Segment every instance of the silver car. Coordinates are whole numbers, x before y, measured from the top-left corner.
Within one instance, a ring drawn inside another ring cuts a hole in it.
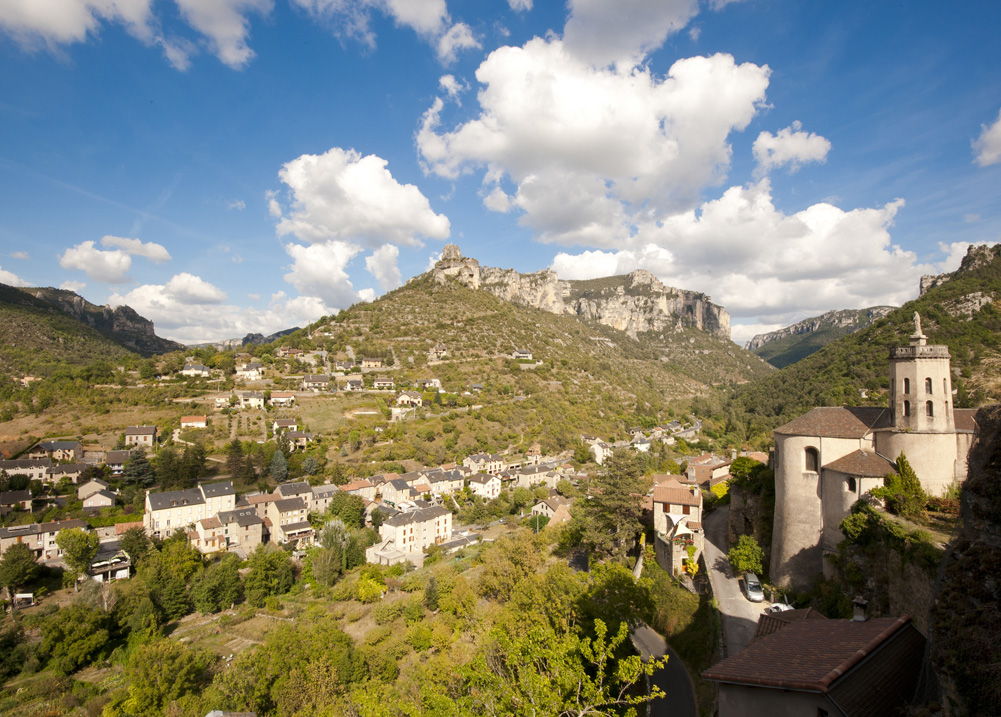
[[[743,577],[745,591],[748,600],[755,602],[762,602],[764,599],[764,593],[759,578],[753,573],[745,573]]]

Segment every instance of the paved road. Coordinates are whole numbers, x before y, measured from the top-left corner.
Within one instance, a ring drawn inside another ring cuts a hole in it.
[[[683,662],[660,635],[645,624],[633,629],[631,636],[633,644],[644,659],[658,658],[668,654],[668,661],[666,666],[655,671],[649,681],[663,689],[665,697],[649,702],[648,717],[698,717],[694,686]]]
[[[724,639],[728,655],[732,655],[744,648],[750,641],[754,634],[758,618],[769,602],[752,603],[746,599],[743,593],[739,576],[734,576],[726,556],[728,549],[726,537],[729,505],[717,510],[705,518],[706,539],[705,554],[706,563],[709,569],[709,575],[721,614]]]

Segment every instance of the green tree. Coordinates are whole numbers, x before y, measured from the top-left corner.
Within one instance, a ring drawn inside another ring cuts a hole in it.
[[[312,456],[307,456],[302,463],[301,469],[303,474],[308,476],[312,476],[316,475],[319,469],[319,465],[316,459]]]
[[[178,474],[180,468],[177,453],[174,448],[168,446],[160,449],[156,459],[155,478],[158,485],[165,490],[172,490],[179,486],[180,482]]]
[[[239,601],[242,596],[242,585],[239,573],[239,558],[233,553],[224,554],[221,560],[196,575],[191,585],[191,594],[196,609],[203,614],[213,613],[228,608]]]
[[[244,456],[241,442],[235,437],[227,446],[226,472],[234,480],[239,477],[244,465]]]
[[[262,544],[257,547],[248,560],[250,570],[245,581],[245,593],[247,602],[256,607],[263,607],[267,597],[285,594],[291,589],[295,579],[293,566],[289,555],[273,544]]]
[[[24,543],[15,543],[4,551],[0,564],[0,586],[5,587],[11,600],[18,588],[31,582],[37,574],[38,566],[30,549]]]
[[[289,471],[288,464],[284,454],[278,449],[274,454],[269,466],[269,473],[274,480],[278,483],[283,483],[288,479]]]
[[[424,604],[428,610],[434,612],[438,610],[439,602],[438,582],[433,574],[429,578],[424,593]]]
[[[140,449],[135,449],[131,452],[129,461],[125,464],[121,478],[122,482],[126,485],[141,488],[145,488],[152,484],[155,474],[151,465],[144,452]]]
[[[575,501],[573,515],[580,530],[581,542],[597,556],[623,559],[634,544],[641,529],[642,497],[646,491],[641,479],[639,461],[632,451],[619,451],[607,459],[605,472],[592,479],[589,499]]]
[[[903,453],[901,453],[896,462],[897,473],[885,476],[883,486],[871,490],[872,495],[885,500],[887,508],[898,515],[911,518],[919,516],[927,503],[927,498],[919,479]]]
[[[145,558],[151,548],[151,543],[143,528],[138,527],[134,527],[127,530],[122,536],[119,542],[121,549],[130,557],[133,567],[137,567],[140,562]]]
[[[123,671],[128,685],[128,699],[104,713],[109,717],[124,717],[134,715],[162,715],[167,706],[185,696],[200,693],[212,658],[207,653],[190,649],[182,643],[165,638],[141,645],[132,651]]]
[[[78,591],[78,579],[81,574],[85,574],[98,551],[99,545],[99,539],[96,533],[88,532],[78,528],[60,530],[56,537],[56,542],[62,553],[64,559],[74,578],[74,589]]]
[[[762,574],[764,554],[762,549],[755,538],[749,535],[741,535],[737,544],[728,551],[728,559],[734,571],[739,574],[748,573]]]
[[[93,662],[105,653],[109,642],[109,623],[107,614],[95,609],[79,605],[71,605],[52,614],[42,623],[40,652],[59,673],[69,674]]]

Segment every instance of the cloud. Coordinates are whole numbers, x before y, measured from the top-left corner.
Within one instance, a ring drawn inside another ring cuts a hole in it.
[[[227,202],[227,209],[232,210],[236,210],[241,211],[246,208],[246,203],[242,200],[235,200]]]
[[[480,48],[481,46],[474,36],[470,27],[464,23],[456,23],[438,38],[436,51],[439,59],[443,64],[452,64],[456,59],[457,53],[462,50]]]
[[[53,49],[59,46],[84,41],[88,35],[95,35],[103,22],[122,23],[133,36],[149,42],[153,41],[151,0],[8,0],[0,3],[0,27],[28,50],[43,46]]]
[[[15,274],[0,267],[0,283],[1,283],[11,286],[20,287],[29,286],[29,284]]]
[[[968,224],[976,223],[981,220],[981,215],[977,213],[969,213],[964,215],[964,222]]]
[[[60,285],[60,289],[79,293],[78,292],[82,290],[87,286],[86,283],[72,280],[67,280]]]
[[[358,298],[346,270],[347,264],[362,250],[359,246],[341,241],[327,241],[305,246],[293,243],[285,244],[285,250],[294,262],[283,278],[302,294],[320,297],[328,306],[342,308],[354,303]]]
[[[530,11],[533,7],[533,0],[508,0],[508,3],[511,9],[517,12],[523,12]]]
[[[535,38],[522,47],[503,47],[491,53],[478,69],[480,115],[450,130],[442,130],[444,103],[438,97],[425,113],[416,140],[426,170],[450,179],[479,168],[486,169],[485,183],[495,183],[506,175],[518,186],[512,203],[525,212],[522,222],[545,240],[571,244],[592,236],[598,245],[613,246],[627,231],[634,214],[664,214],[693,205],[704,188],[720,183],[726,176],[731,156],[729,133],[744,129],[764,102],[770,68],[749,63],[739,64],[726,54],[677,60],[664,78],[654,75],[647,67],[636,67],[627,73],[594,67],[568,52],[561,40]],[[576,221],[565,205],[568,198],[584,211]]]
[[[112,306],[128,305],[155,324],[157,334],[184,343],[197,343],[239,338],[249,333],[269,334],[298,325],[304,325],[330,312],[318,297],[301,296],[290,298],[282,292],[273,295],[267,308],[263,310],[219,303],[214,292],[205,290],[210,284],[195,276],[181,274],[174,277],[165,285],[145,285],[137,287],[125,294],[114,294],[108,299]],[[206,295],[207,300],[203,302],[196,301],[199,290]]]
[[[599,66],[617,65],[630,67],[638,63],[645,55],[661,46],[669,35],[681,31],[698,12],[698,0],[569,0],[570,16],[564,29],[564,38],[568,51],[584,61]]]
[[[276,201],[271,210],[281,213],[277,228],[279,236],[291,234],[305,242],[325,242],[332,240],[355,242],[374,248],[386,243],[421,246],[421,237],[445,239],[450,235],[450,226],[448,218],[431,210],[429,201],[415,185],[397,183],[387,168],[387,161],[375,155],[363,156],[357,152],[334,147],[322,155],[303,155],[285,164],[279,172],[280,179],[290,190],[290,208],[287,216],[282,213],[282,208]]]
[[[26,260],[30,259],[29,252],[21,251],[10,252],[9,257],[22,260]]]
[[[67,249],[59,260],[60,266],[65,269],[84,271],[90,279],[104,283],[117,284],[128,283],[130,279],[127,274],[131,267],[132,259],[128,253],[120,249],[105,251],[95,248],[95,241],[85,241],[75,246]]]
[[[752,152],[759,166],[755,170],[757,176],[763,176],[773,169],[788,165],[790,172],[796,172],[802,164],[810,162],[824,163],[831,146],[830,141],[819,135],[802,131],[800,121],[794,121],[791,126],[779,131],[777,136],[763,130],[753,144]]]
[[[176,275],[169,280],[165,286],[165,290],[173,299],[182,304],[222,304],[226,298],[226,294],[215,286],[194,275],[185,272]]]
[[[389,291],[399,287],[403,284],[401,273],[398,267],[399,250],[397,246],[387,244],[378,249],[365,259],[365,264],[368,271],[377,281],[382,291]]]
[[[102,246],[119,249],[130,255],[146,257],[155,263],[162,263],[170,260],[171,256],[163,246],[152,242],[144,243],[140,239],[124,238],[107,235],[101,238]]]
[[[972,144],[975,154],[975,162],[982,167],[989,166],[1001,162],[1001,111],[999,111],[998,117],[991,126],[982,125],[982,131],[979,137]]]
[[[761,334],[766,334],[784,328],[792,323],[797,323],[793,320],[787,323],[783,322],[779,323],[731,323],[731,340],[735,343],[741,346],[745,346],[754,336]]]
[[[484,196],[483,202],[485,207],[492,211],[500,213],[505,213],[511,210],[513,206],[511,197],[502,190],[500,186],[495,186],[489,193]]]
[[[467,83],[459,81],[451,74],[441,76],[439,80],[439,85],[446,93],[449,98],[459,103],[459,96],[470,88]]]
[[[224,64],[233,69],[242,69],[254,58],[255,53],[247,44],[249,33],[249,20],[247,16],[252,12],[267,16],[272,10],[272,0],[175,0],[182,15],[189,24],[207,38],[210,49]]]
[[[784,214],[774,206],[768,179],[747,186],[729,188],[719,199],[708,201],[695,209],[638,226],[634,237],[625,248],[556,254],[552,266],[562,278],[584,279],[626,273],[641,268],[651,271],[667,284],[712,293],[714,302],[723,305],[736,318],[754,318],[761,324],[789,323],[836,308],[860,308],[880,304],[898,305],[916,296],[920,275],[939,273],[955,266],[966,250],[963,242],[940,247],[944,259],[934,264],[920,264],[915,254],[893,245],[889,231],[904,202],[896,199],[882,207],[846,210],[821,202],[793,214]]]
[[[434,46],[441,61],[447,63],[453,61],[456,51],[480,46],[473,36],[469,27],[461,22],[453,25],[444,0],[290,0],[316,20],[328,24],[336,36],[343,38],[353,38],[371,48],[376,47],[376,37],[371,28],[371,16],[374,11],[391,18],[397,26],[408,27]]]

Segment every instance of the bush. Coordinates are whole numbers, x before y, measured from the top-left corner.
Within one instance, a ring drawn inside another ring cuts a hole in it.
[[[728,559],[734,571],[739,574],[750,573],[761,575],[764,555],[763,551],[753,536],[743,534],[736,545],[728,553]]]

